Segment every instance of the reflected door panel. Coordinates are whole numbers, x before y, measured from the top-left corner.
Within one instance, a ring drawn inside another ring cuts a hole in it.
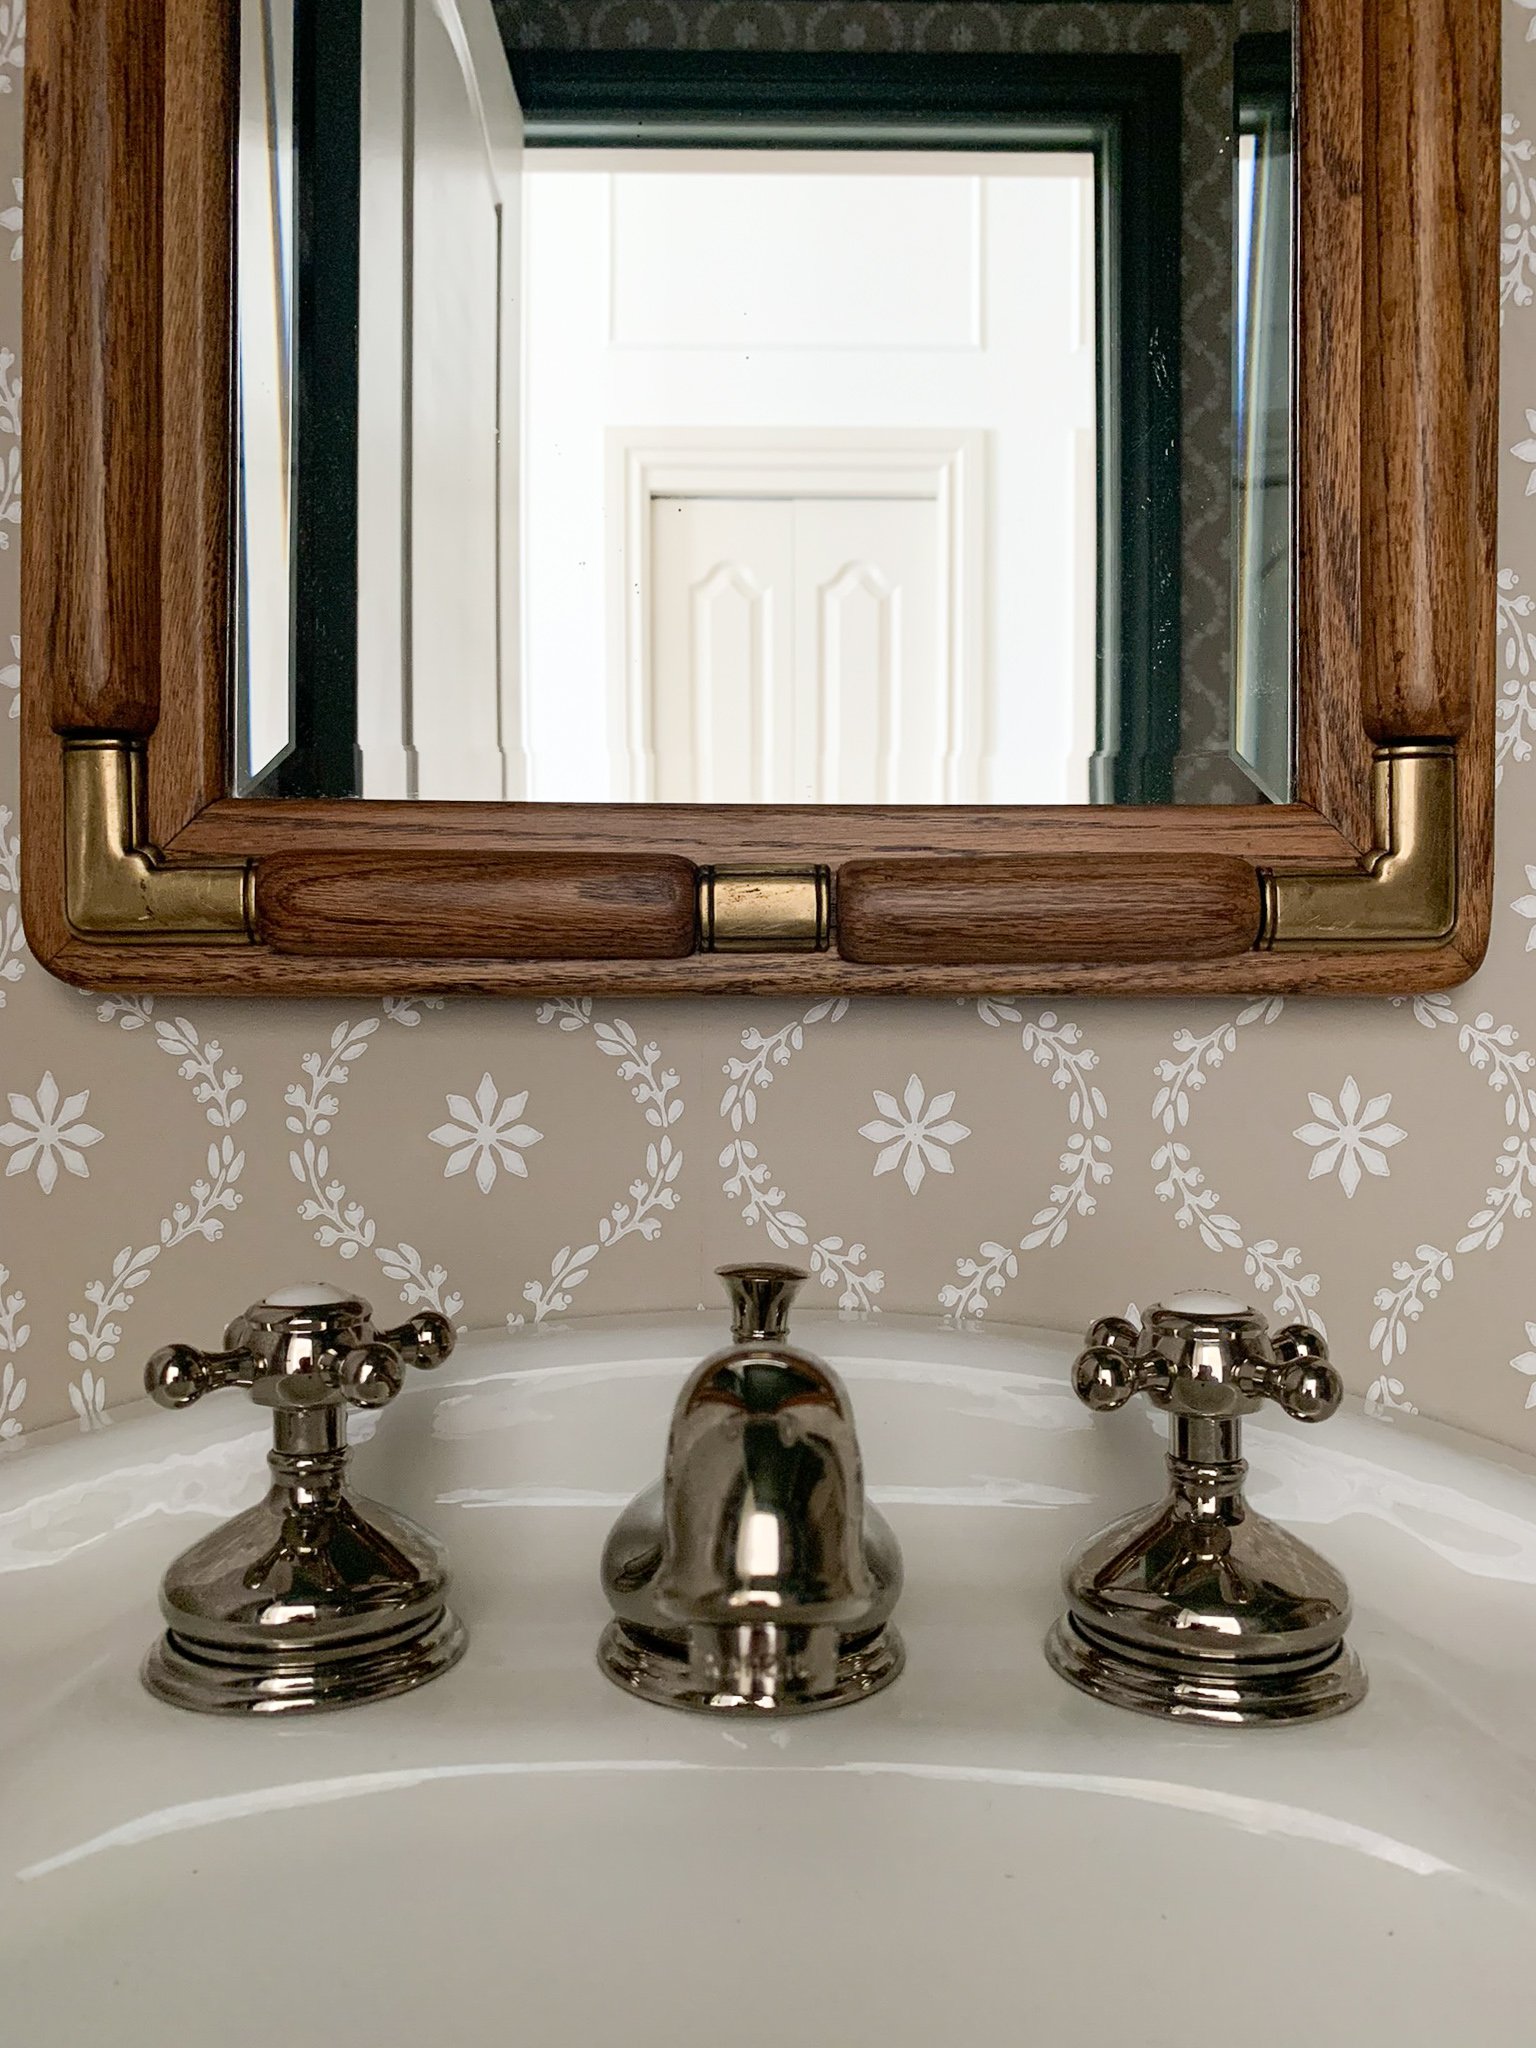
[[[653,499],[650,555],[652,642],[648,689],[655,796],[664,801],[910,803],[940,801],[952,742],[949,693],[942,687],[942,564],[937,506],[930,500],[720,498]]]
[[[650,565],[652,638],[647,727],[655,795],[661,801],[758,802],[786,784],[793,768],[795,731],[793,506],[781,503],[734,499],[654,499],[652,505]]]
[[[818,500],[795,506],[797,706],[801,743],[799,783],[812,791],[811,800],[856,803],[925,803],[945,800],[945,760],[952,750],[949,694],[945,687],[941,622],[946,607],[937,508],[931,500],[855,501]]]

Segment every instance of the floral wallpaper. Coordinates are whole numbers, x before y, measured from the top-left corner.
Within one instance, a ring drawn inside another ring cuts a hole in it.
[[[22,8],[0,0],[0,198],[0,350],[0,659],[0,844],[0,1442],[8,1452],[51,1423],[96,1430],[138,1392],[142,1358],[170,1338],[215,1341],[229,1315],[270,1287],[314,1274],[352,1283],[386,1310],[434,1303],[464,1326],[558,1325],[566,1316],[716,1302],[715,1263],[756,1253],[804,1261],[822,1305],[1073,1326],[1198,1280],[1237,1290],[1275,1315],[1322,1321],[1344,1374],[1383,1419],[1407,1427],[1416,1412],[1536,1449],[1536,416],[1536,14],[1528,0],[1508,4],[1504,149],[1498,912],[1489,964],[1469,987],[1416,1001],[614,1003],[258,1002],[92,998],[56,984],[27,957],[17,914],[16,731],[19,478]],[[817,40],[885,47],[1006,34],[1007,6],[800,0]],[[594,11],[617,39],[688,33],[707,45],[772,32],[796,10],[764,0],[614,0]]]

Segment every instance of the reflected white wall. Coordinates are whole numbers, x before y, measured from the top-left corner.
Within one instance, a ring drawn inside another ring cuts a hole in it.
[[[612,511],[606,451],[612,429],[946,429],[987,434],[982,676],[990,750],[971,800],[1030,803],[1084,800],[1094,739],[1097,557],[1093,165],[1087,154],[937,152],[528,151],[524,161],[524,716],[537,799],[622,799],[632,792],[622,726],[610,713],[616,593],[608,566]]]

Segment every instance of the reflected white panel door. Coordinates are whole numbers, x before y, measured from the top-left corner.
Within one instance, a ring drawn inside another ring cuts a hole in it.
[[[362,250],[360,273],[359,720],[365,794],[494,799],[524,792],[516,666],[519,203],[521,122],[490,0],[370,0],[364,11]]]
[[[948,599],[940,557],[938,508],[931,499],[689,497],[652,500],[650,713],[655,795],[660,801],[904,803],[940,801],[951,714],[942,689],[941,637]]]

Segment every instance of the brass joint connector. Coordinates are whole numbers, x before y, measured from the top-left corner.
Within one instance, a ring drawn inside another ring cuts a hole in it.
[[[1455,752],[1450,745],[1414,742],[1382,746],[1375,756],[1373,783],[1376,847],[1355,870],[1313,872],[1261,871],[1263,915],[1259,947],[1274,950],[1300,950],[1339,946],[1358,950],[1397,946],[1433,947],[1447,944],[1455,933],[1458,911]]]
[[[831,873],[825,865],[799,868],[758,868],[704,867],[698,871],[699,950],[707,952],[807,952],[828,950],[831,937]]]
[[[143,751],[134,741],[111,738],[65,741],[64,750],[65,916],[76,935],[85,939],[243,944],[255,940],[253,861],[230,865],[170,865],[147,839]]]

